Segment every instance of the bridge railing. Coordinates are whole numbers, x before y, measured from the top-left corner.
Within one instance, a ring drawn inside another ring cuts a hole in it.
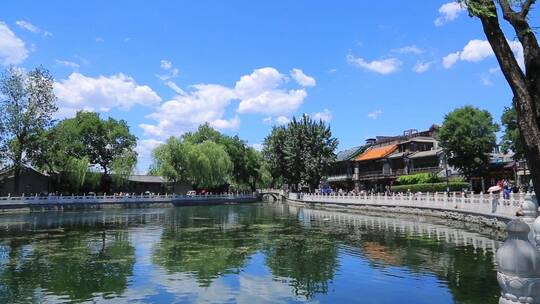
[[[503,198],[502,195],[496,194],[451,193],[449,196],[447,193],[441,193],[405,194],[401,193],[390,195],[380,193],[376,194],[311,194],[289,193],[289,198],[295,200],[299,200],[308,202],[356,204],[361,205],[376,205],[394,207],[404,207],[421,208],[451,211],[455,211],[469,213],[506,218],[514,218],[521,207],[525,199],[526,193],[511,193],[507,199]]]
[[[91,203],[119,203],[154,202],[169,202],[175,200],[191,200],[195,201],[199,200],[228,199],[242,199],[255,198],[254,194],[227,193],[223,194],[186,195],[172,194],[154,194],[120,195],[66,195],[56,195],[40,196],[36,195],[32,196],[12,196],[0,197],[0,205],[10,205],[19,204],[23,205],[30,204],[56,204]]]

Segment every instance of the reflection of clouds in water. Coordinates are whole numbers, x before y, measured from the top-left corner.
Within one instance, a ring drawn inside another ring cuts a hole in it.
[[[271,275],[257,276],[241,274],[233,279],[238,279],[238,286],[233,286],[229,285],[231,278],[221,277],[215,280],[207,287],[201,287],[195,278],[185,273],[179,273],[169,274],[163,269],[157,269],[151,274],[151,281],[163,288],[168,292],[175,295],[178,301],[187,301],[197,303],[221,303],[225,302],[240,303],[286,303],[290,300],[303,301],[307,300],[302,297],[298,297],[293,294],[291,288],[286,282],[273,279]]]
[[[215,280],[207,287],[201,287],[195,278],[186,273],[175,273],[169,274],[162,268],[158,268],[151,275],[152,282],[157,284],[168,292],[174,295],[176,299],[181,302],[205,303],[234,302],[234,299],[237,295],[238,291],[231,287],[226,285],[223,279],[221,278]]]
[[[270,276],[263,276],[241,275],[239,279],[240,283],[240,290],[235,302],[238,303],[244,303],[248,304],[253,303],[286,303],[290,300],[306,301],[306,299],[302,297],[298,297],[294,296],[290,286],[283,281],[278,281]],[[310,303],[318,303],[314,301],[309,302]]]

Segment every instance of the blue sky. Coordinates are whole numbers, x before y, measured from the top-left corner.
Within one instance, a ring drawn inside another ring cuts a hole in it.
[[[110,116],[127,120],[133,133],[139,138],[140,170],[147,169],[151,148],[171,135],[180,135],[207,121],[226,134],[237,134],[255,146],[261,143],[273,124],[283,123],[293,115],[309,114],[328,121],[342,148],[358,145],[370,136],[399,134],[406,129],[425,129],[434,123],[441,123],[445,114],[456,107],[469,104],[489,110],[498,121],[504,107],[510,105],[512,96],[482,31],[479,21],[468,16],[464,9],[449,1],[420,0],[384,2],[348,1],[159,1],[100,1],[84,2],[7,0],[0,3],[0,65],[7,66],[11,64],[27,69],[42,65],[51,70],[55,78],[60,110],[56,117],[71,117],[79,108],[100,111],[104,117]],[[517,57],[522,56],[519,43],[512,41]]]

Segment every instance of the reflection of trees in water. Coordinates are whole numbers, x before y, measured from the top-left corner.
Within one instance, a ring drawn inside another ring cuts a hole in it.
[[[337,266],[337,244],[334,238],[316,229],[307,230],[298,225],[295,219],[269,208],[251,208],[231,207],[227,209],[223,208],[189,209],[177,212],[171,217],[159,244],[154,248],[153,261],[172,273],[176,272],[193,273],[202,286],[208,286],[219,276],[228,273],[238,273],[253,253],[261,249],[266,256],[266,263],[273,275],[288,279],[296,294],[310,298],[316,293],[326,293],[328,289],[328,282],[332,280]],[[231,216],[230,211],[234,210],[235,216]]]
[[[35,289],[40,288],[57,296],[67,297],[71,300],[78,301],[87,300],[100,293],[105,296],[113,294],[121,294],[127,288],[127,279],[132,273],[132,268],[135,261],[134,249],[129,242],[127,232],[113,231],[104,232],[88,231],[72,231],[64,234],[60,232],[38,235],[15,238],[8,240],[9,253],[6,262],[0,266],[0,303],[28,302],[33,301],[39,302],[39,299],[33,299]]]
[[[97,295],[114,295],[123,293],[127,287],[127,278],[132,275],[134,260],[134,249],[128,241],[127,227],[133,225],[157,224],[165,228],[160,240],[153,248],[152,261],[171,273],[185,273],[193,275],[201,286],[208,286],[218,277],[228,273],[239,273],[254,253],[261,252],[275,280],[288,283],[296,295],[310,299],[317,294],[327,293],[339,267],[338,255],[341,244],[358,248],[375,269],[396,266],[405,268],[414,275],[434,274],[447,285],[457,303],[490,303],[485,295],[496,297],[499,293],[492,262],[492,252],[476,251],[470,246],[458,247],[419,233],[405,233],[382,229],[374,229],[327,221],[315,222],[306,217],[302,225],[297,222],[296,208],[289,211],[285,205],[265,205],[260,207],[246,206],[227,206],[174,208],[151,217],[138,212],[122,220],[122,212],[118,212],[118,219],[107,220],[107,226],[100,226],[101,218],[84,219],[85,225],[66,225],[69,214],[65,214],[63,229],[52,230],[57,226],[46,226],[43,235],[38,232],[0,233],[0,251],[0,303],[31,302],[36,289],[41,288],[50,293],[77,301],[87,300]],[[82,220],[77,217],[68,221],[76,224]]]
[[[164,232],[159,243],[155,248],[153,255],[153,262],[163,267],[170,272],[185,272],[194,274],[197,279],[202,286],[209,286],[215,278],[226,273],[238,273],[244,265],[246,258],[256,251],[259,242],[255,237],[254,229],[249,227],[241,227],[228,230],[224,230],[217,228],[188,228],[176,230],[168,230]]]
[[[496,274],[493,263],[493,253],[489,251],[476,250],[471,246],[462,246],[458,247],[425,235],[414,234],[404,234],[379,229],[361,234],[351,234],[345,242],[349,245],[359,247],[373,267],[387,267],[391,266],[406,267],[413,273],[420,275],[427,273],[433,273],[440,279],[446,281],[456,303],[496,303],[500,292],[499,288],[496,282]]]
[[[338,252],[337,243],[335,239],[330,235],[315,229],[305,229],[295,226],[291,226],[278,229],[271,232],[265,237],[266,241],[264,245],[264,252],[266,256],[266,263],[272,271],[273,275],[283,277],[290,278],[290,283],[293,288],[296,295],[302,295],[309,299],[317,293],[327,293],[329,283],[334,277],[338,264],[337,256]]]

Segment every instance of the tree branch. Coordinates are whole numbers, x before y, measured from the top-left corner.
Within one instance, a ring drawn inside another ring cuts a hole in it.
[[[531,7],[536,1],[537,0],[528,0],[523,4],[522,9],[520,15],[521,17],[525,19],[527,16]]]

